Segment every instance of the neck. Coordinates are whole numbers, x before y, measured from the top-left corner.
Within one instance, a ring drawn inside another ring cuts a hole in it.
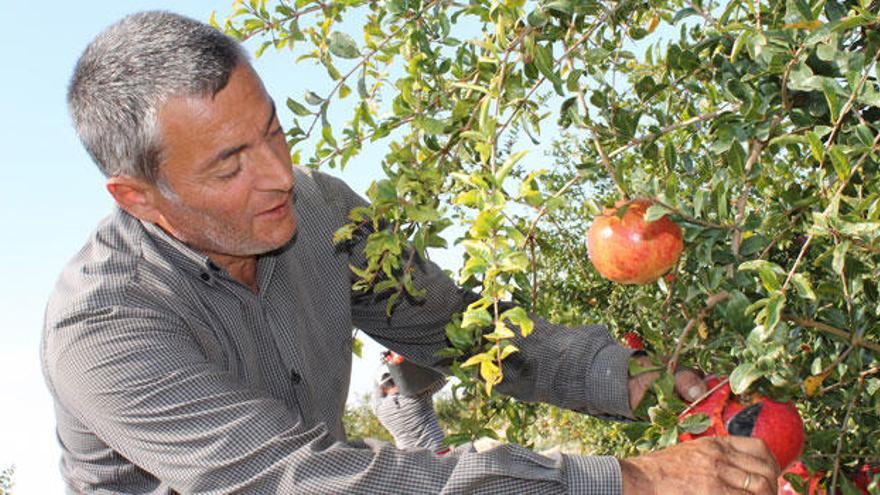
[[[226,270],[232,278],[246,286],[256,293],[258,289],[256,275],[256,270],[257,260],[256,255],[240,256],[216,253],[186,242],[180,235],[176,235],[174,230],[163,217],[158,220],[156,224],[170,235],[187,244],[194,249],[207,256],[215,263]]]
[[[246,286],[256,293],[258,290],[256,275],[256,265],[257,261],[256,256],[249,256],[243,257],[223,255],[208,253],[208,256],[218,265],[222,267],[229,273],[232,278]]]

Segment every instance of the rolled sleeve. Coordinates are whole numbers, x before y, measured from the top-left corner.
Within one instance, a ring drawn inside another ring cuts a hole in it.
[[[564,467],[569,493],[581,495],[618,495],[622,493],[622,477],[619,463],[616,458],[608,456],[579,456],[567,455],[564,459]]]

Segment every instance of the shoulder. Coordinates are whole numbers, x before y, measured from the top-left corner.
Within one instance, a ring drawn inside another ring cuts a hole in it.
[[[294,172],[297,182],[296,186],[297,201],[303,200],[316,202],[322,206],[330,208],[334,215],[344,219],[353,208],[367,205],[366,201],[353,190],[341,179],[327,173],[295,165]]]
[[[121,307],[130,306],[148,307],[151,299],[160,300],[163,288],[174,269],[158,255],[143,225],[136,219],[118,209],[100,223],[77,254],[65,265],[50,295],[46,308],[44,326],[44,339],[53,338],[53,331],[85,320],[89,317]]]

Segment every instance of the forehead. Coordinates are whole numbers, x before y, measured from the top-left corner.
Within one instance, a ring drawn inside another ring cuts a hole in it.
[[[172,97],[158,108],[157,119],[162,139],[163,164],[173,168],[185,163],[195,167],[227,148],[243,145],[261,136],[272,109],[271,101],[260,80],[249,64],[241,64],[233,70],[225,87],[213,95]]]

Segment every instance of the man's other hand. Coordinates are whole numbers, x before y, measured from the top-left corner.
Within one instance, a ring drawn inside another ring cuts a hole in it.
[[[687,493],[724,495],[737,494],[775,495],[777,491],[777,479],[780,473],[774,457],[761,439],[731,436],[727,437],[706,437],[676,445],[667,449],[620,461],[624,495],[678,495]]]
[[[703,379],[697,371],[682,367],[675,372],[675,390],[682,399],[689,403],[706,393],[707,389]],[[635,411],[638,405],[651,385],[660,375],[660,371],[648,371],[630,377],[628,385],[631,409]],[[648,356],[638,356],[633,358],[641,368],[651,369],[657,367]]]

